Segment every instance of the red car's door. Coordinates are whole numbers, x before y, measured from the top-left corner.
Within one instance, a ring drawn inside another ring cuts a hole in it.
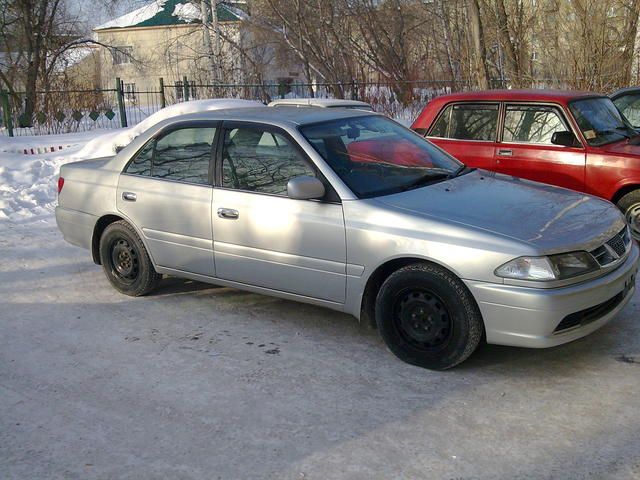
[[[470,167],[489,169],[494,169],[494,156],[496,144],[499,104],[495,103],[468,103],[450,104],[443,109],[427,134],[427,139],[440,147]]]
[[[572,130],[561,109],[554,106],[530,104],[506,104],[505,109],[503,127],[499,142],[495,149],[495,170],[502,173],[576,190],[585,190],[585,171],[586,153],[584,148],[577,142],[575,148],[551,144],[553,132]]]

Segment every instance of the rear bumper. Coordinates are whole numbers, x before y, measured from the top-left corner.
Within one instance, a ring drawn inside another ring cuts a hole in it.
[[[478,303],[484,321],[488,343],[523,347],[544,348],[563,344],[588,335],[610,321],[628,302],[633,296],[639,260],[638,246],[634,244],[629,256],[623,265],[605,276],[577,285],[553,289],[540,289],[470,281],[464,281]],[[582,322],[568,328],[556,329],[567,316],[586,311]]]
[[[97,217],[86,213],[57,206],[55,210],[56,221],[59,229],[63,235],[64,239],[68,242],[74,245],[89,249],[91,248],[91,242],[94,228],[97,221]]]

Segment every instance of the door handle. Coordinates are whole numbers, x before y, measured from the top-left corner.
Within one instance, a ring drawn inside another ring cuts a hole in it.
[[[126,201],[134,202],[137,200],[137,196],[136,193],[130,192],[123,192],[122,195],[122,199]]]
[[[501,156],[511,156],[513,155],[513,151],[510,149],[499,149],[498,151],[498,155]]]
[[[239,213],[237,210],[228,208],[218,208],[217,213],[218,217],[225,219],[236,219],[239,217]]]

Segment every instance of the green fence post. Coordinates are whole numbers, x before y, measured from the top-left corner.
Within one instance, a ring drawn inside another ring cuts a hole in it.
[[[121,125],[121,127],[128,127],[127,121],[126,112],[124,104],[124,97],[121,80],[118,76],[116,79],[116,92]]]
[[[4,120],[5,125],[8,131],[9,137],[13,137],[14,136],[12,120],[10,109],[9,99],[9,95],[7,91],[1,89],[0,94],[0,103],[2,107]]]
[[[189,88],[187,76],[183,76],[183,83],[184,95],[184,99],[185,101],[189,101]]]
[[[281,99],[284,99],[286,94],[286,86],[284,82],[282,81],[280,81],[278,87],[278,93]]]
[[[160,88],[160,94],[161,108],[165,108],[166,106],[166,101],[164,87],[164,80],[161,76],[159,80]]]

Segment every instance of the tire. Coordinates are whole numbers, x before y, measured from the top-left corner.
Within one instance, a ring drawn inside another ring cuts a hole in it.
[[[131,225],[124,221],[117,221],[107,226],[100,239],[99,253],[103,269],[109,281],[115,289],[124,294],[131,296],[143,296],[150,292],[156,287],[162,276],[156,272],[144,244]]]
[[[622,211],[625,216],[626,220],[630,227],[632,235],[636,240],[640,240],[640,189],[626,194],[617,203],[618,208]]]
[[[477,348],[482,338],[484,329],[480,312],[474,299],[466,287],[457,277],[447,270],[436,265],[425,263],[416,263],[399,269],[388,277],[379,290],[376,301],[376,322],[381,336],[392,353],[405,362],[432,370],[443,370],[453,367],[468,358]]]

